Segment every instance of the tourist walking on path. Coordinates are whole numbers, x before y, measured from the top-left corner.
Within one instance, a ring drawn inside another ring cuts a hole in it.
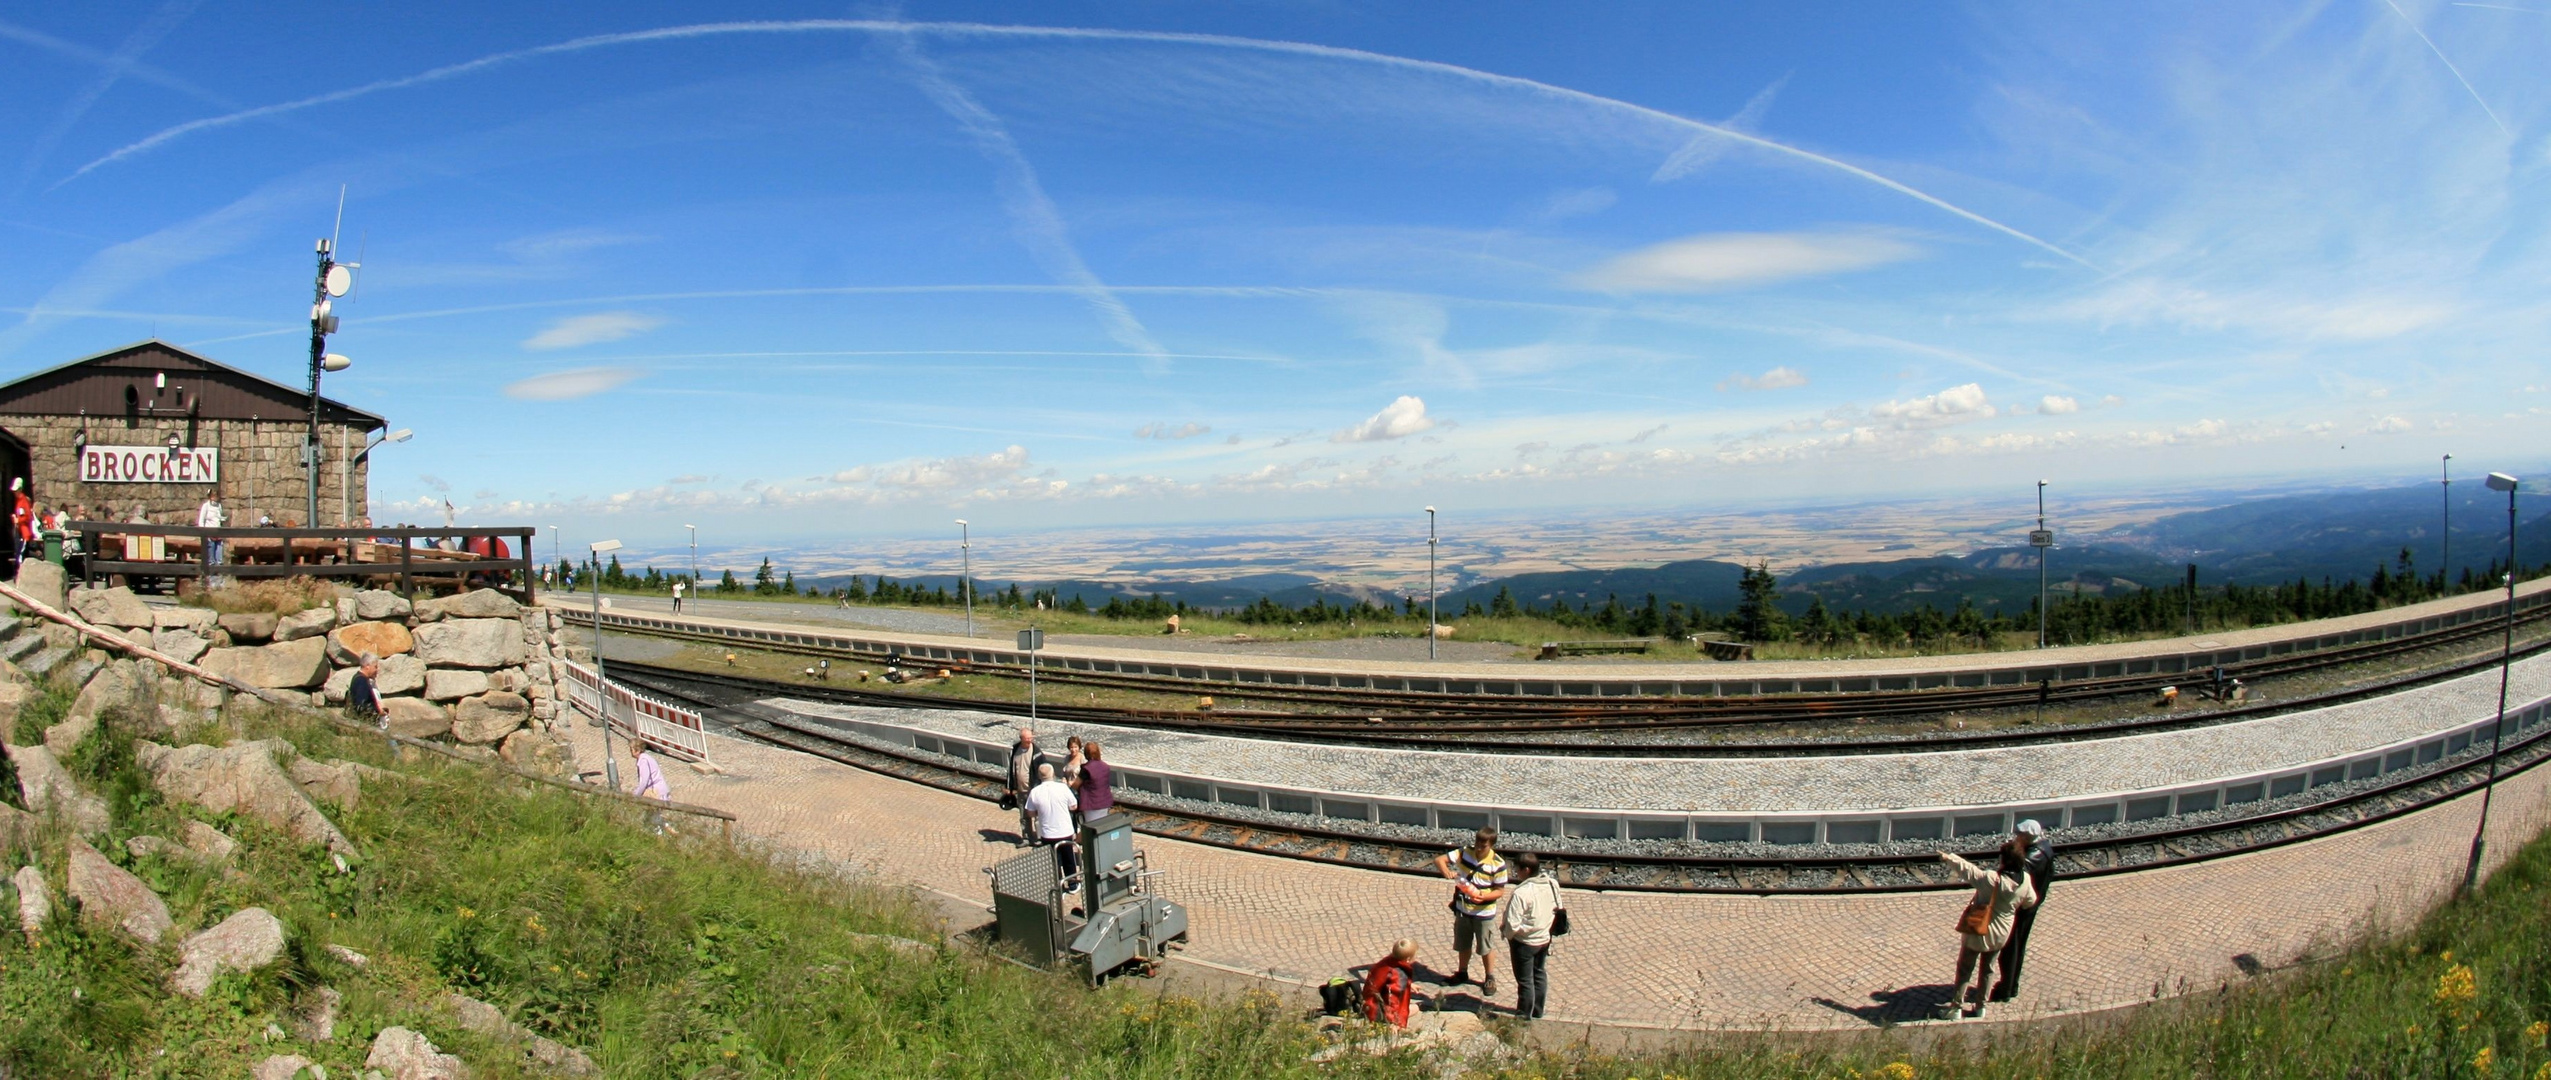
[[[1413,964],[1418,947],[1414,941],[1404,939],[1395,943],[1391,952],[1375,964],[1366,979],[1362,994],[1365,1017],[1369,1020],[1404,1028],[1408,1023],[1414,980]]]
[[[1074,799],[1071,790],[1056,777],[1052,763],[1040,763],[1036,766],[1039,783],[1029,792],[1026,804],[1034,814],[1037,843],[1054,849],[1058,873],[1066,889],[1077,887],[1078,867],[1075,840],[1077,833],[1073,819]]]
[[[2016,912],[2011,933],[1999,957],[2000,973],[1988,998],[1995,1002],[2010,1001],[2019,993],[2025,957],[2034,921],[2045,901],[2053,872],[2054,848],[2045,828],[2035,819],[2020,821],[2015,830],[2015,839],[2024,852],[2024,870],[2036,902]]]
[[[635,778],[633,793],[642,798],[650,798],[663,802],[670,802],[670,788],[656,756],[651,753],[643,740],[631,738],[630,748],[634,763]],[[665,819],[660,811],[649,809],[645,821],[650,830],[661,832],[665,830]]]
[[[1103,760],[1101,743],[1091,741],[1082,745],[1086,760],[1080,771],[1080,783],[1076,785],[1079,812],[1083,822],[1110,812],[1114,805],[1112,790],[1112,768]]]
[[[226,516],[220,502],[219,492],[208,492],[197,511],[195,525],[200,528],[216,529],[225,528]],[[203,563],[209,574],[209,568],[223,563],[225,542],[219,539],[206,537],[203,547]],[[209,588],[216,583],[214,579],[207,577],[204,583]]]
[[[673,613],[678,614],[682,613],[684,596],[686,587],[684,581],[678,578],[671,584],[672,606]]]
[[[1546,963],[1558,912],[1563,906],[1558,879],[1543,870],[1538,854],[1524,852],[1513,861],[1517,883],[1509,889],[1504,903],[1501,930],[1506,939],[1517,992],[1516,1015],[1537,1020],[1544,1015],[1548,987]]]
[[[24,562],[27,548],[33,536],[34,524],[34,507],[31,499],[24,489],[24,478],[13,478],[11,483],[12,499],[11,526],[13,566]]]
[[[1985,870],[1948,851],[1939,856],[1962,880],[1974,884],[1975,892],[1956,926],[1961,935],[1961,948],[1951,998],[1944,1008],[1943,1019],[1952,1019],[1970,996],[1969,983],[1972,974],[1973,1011],[1969,1015],[1981,1018],[1985,1013],[1986,980],[1996,955],[2006,944],[2018,910],[2037,903],[2025,874],[2025,860],[2018,844],[2009,842],[2001,849],[1995,869]]]
[[[1471,954],[1478,952],[1482,967],[1481,988],[1484,994],[1495,995],[1493,920],[1510,879],[1507,861],[1495,851],[1497,829],[1483,826],[1475,834],[1473,845],[1437,857],[1438,871],[1455,883],[1455,894],[1450,905],[1453,916],[1453,943],[1459,959],[1454,984],[1468,982]]]
[[[1034,815],[1028,803],[1028,795],[1036,784],[1039,761],[1035,745],[1035,734],[1032,728],[1021,727],[1008,761],[1007,794],[1019,816],[1018,842],[1022,847],[1030,844],[1036,835]]]

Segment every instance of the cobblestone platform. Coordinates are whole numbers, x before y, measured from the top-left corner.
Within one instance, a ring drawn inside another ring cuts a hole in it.
[[[2480,804],[2476,794],[2392,821],[2291,846],[2174,869],[2057,883],[2038,922],[2021,998],[1993,1015],[2011,1020],[2135,1005],[2163,997],[2207,992],[2328,948],[2363,930],[2397,927],[2444,899],[2458,883]],[[1832,1030],[1914,1020],[1945,995],[1958,947],[1950,928],[1964,897],[1953,892],[1834,897],[1640,894],[1570,890],[1574,933],[1551,953],[1549,1012],[1554,1019],[1669,1029]],[[1193,943],[1180,962],[1266,977],[1306,1010],[1317,1003],[1310,985],[1378,957],[1396,937],[1419,941],[1421,966],[1439,973],[1452,968],[1443,883],[1146,837],[1153,867],[1168,871],[1163,887],[1191,911]],[[675,797],[737,813],[739,830],[765,844],[860,869],[884,884],[917,886],[979,912],[990,901],[983,867],[1011,854],[1015,816],[990,804],[746,740],[717,737],[713,751],[729,774],[705,777],[674,769]],[[2537,769],[2500,786],[2489,834],[2489,865],[2496,866],[2551,822],[2551,769]],[[600,730],[574,725],[578,760],[598,769]],[[1475,1007],[1475,989],[1421,985],[1445,1007]]]

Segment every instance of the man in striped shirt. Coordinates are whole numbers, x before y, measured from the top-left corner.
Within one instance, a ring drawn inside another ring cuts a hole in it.
[[[1482,827],[1476,832],[1473,845],[1447,853],[1436,860],[1440,872],[1457,887],[1450,906],[1454,917],[1454,947],[1460,959],[1453,983],[1469,982],[1469,964],[1473,950],[1479,953],[1483,972],[1480,984],[1483,993],[1493,995],[1497,992],[1493,961],[1496,937],[1492,927],[1499,900],[1505,896],[1510,877],[1506,860],[1494,850],[1498,834],[1494,827]]]

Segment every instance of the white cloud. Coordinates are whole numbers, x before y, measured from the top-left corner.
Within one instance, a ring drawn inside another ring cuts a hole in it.
[[[519,400],[556,401],[577,399],[609,391],[640,376],[641,370],[627,367],[593,367],[551,373],[522,379],[505,387],[506,396]]]
[[[1164,423],[1154,422],[1138,427],[1133,433],[1135,438],[1163,440],[1181,440],[1207,434],[1212,430],[1210,426],[1192,422],[1186,423],[1173,428]]]
[[[664,318],[631,311],[617,311],[565,317],[521,342],[523,348],[534,350],[550,350],[571,348],[620,340],[648,332],[664,324]]]
[[[2383,434],[2396,433],[2411,430],[2413,425],[2407,420],[2397,415],[2388,415],[2375,420],[2364,429],[2365,434]]]
[[[1719,391],[1741,390],[1778,390],[1806,385],[1810,381],[1802,371],[1786,366],[1776,366],[1757,377],[1739,373],[1716,384]]]
[[[1417,396],[1403,395],[1361,423],[1334,433],[1329,441],[1338,443],[1385,441],[1402,438],[1436,427],[1437,421],[1427,415],[1425,403]]]
[[[1979,384],[1967,383],[1935,394],[1903,401],[1889,401],[1871,409],[1869,415],[1899,429],[1931,428],[1949,426],[1990,418],[1998,414]]]
[[[2078,413],[2081,407],[2077,399],[2067,396],[2049,394],[2042,397],[2037,408],[2038,413],[2046,415],[2062,415]]]
[[[1705,234],[1662,243],[1613,258],[1579,276],[1578,284],[1592,290],[1621,292],[1706,292],[1865,269],[1919,257],[1921,249],[1895,236],[1874,230],[1850,232],[1735,233]]]
[[[1550,197],[1532,216],[1541,222],[1553,222],[1598,213],[1617,204],[1618,196],[1610,187],[1599,187],[1559,192]]]

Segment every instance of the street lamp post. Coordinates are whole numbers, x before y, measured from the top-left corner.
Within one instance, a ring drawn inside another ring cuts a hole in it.
[[[697,557],[697,542],[696,525],[687,524],[683,527],[689,530],[690,556],[690,561],[692,572],[690,576],[690,591],[696,600],[700,585],[700,581]]]
[[[413,436],[413,429],[401,429],[370,439],[362,451],[353,455],[341,464],[341,523],[352,525],[351,502],[351,469],[366,463],[371,452],[384,444],[405,442]]]
[[[2450,542],[2450,463],[2452,455],[2442,454],[2442,514],[2440,520],[2440,559],[2439,564],[2440,594],[2451,588]]]
[[[616,792],[618,784],[616,762],[611,743],[611,706],[603,652],[603,625],[600,620],[601,607],[599,558],[601,554],[622,548],[621,541],[614,539],[596,542],[590,547],[589,560],[592,565],[592,659],[596,676],[598,704],[601,713],[607,782]]]
[[[2507,492],[2508,498],[2508,554],[2505,578],[2506,588],[2501,688],[2497,720],[2493,727],[2492,741],[2479,824],[2473,837],[2462,890],[2467,893],[2475,886],[2485,847],[2485,834],[2493,800],[2505,725],[2512,652],[2512,637],[2516,616],[2516,543],[2518,478],[2505,474],[2492,472],[2485,481],[2490,490]]]
[[[970,540],[970,525],[966,519],[956,519],[955,523],[961,526],[961,574],[960,589],[965,611],[965,636],[973,637],[971,605]]]
[[[2030,543],[2037,551],[2038,568],[2040,572],[2038,646],[2041,650],[2048,646],[2047,582],[2046,553],[2053,543],[2053,535],[2046,527],[2044,495],[2048,482],[2042,479],[2037,482],[2037,528],[2030,534]]]
[[[1437,509],[1431,505],[1424,508],[1429,520],[1428,552],[1429,556],[1429,622],[1428,653],[1430,661],[1436,659],[1437,653],[1438,619],[1436,573],[1437,555],[1439,542],[1436,529]]]
[[[553,559],[559,566],[564,566],[562,542],[560,538],[559,526],[555,524],[548,525],[553,537]],[[562,579],[558,584],[561,588],[566,587],[568,583]],[[563,578],[565,572],[561,571]]]

